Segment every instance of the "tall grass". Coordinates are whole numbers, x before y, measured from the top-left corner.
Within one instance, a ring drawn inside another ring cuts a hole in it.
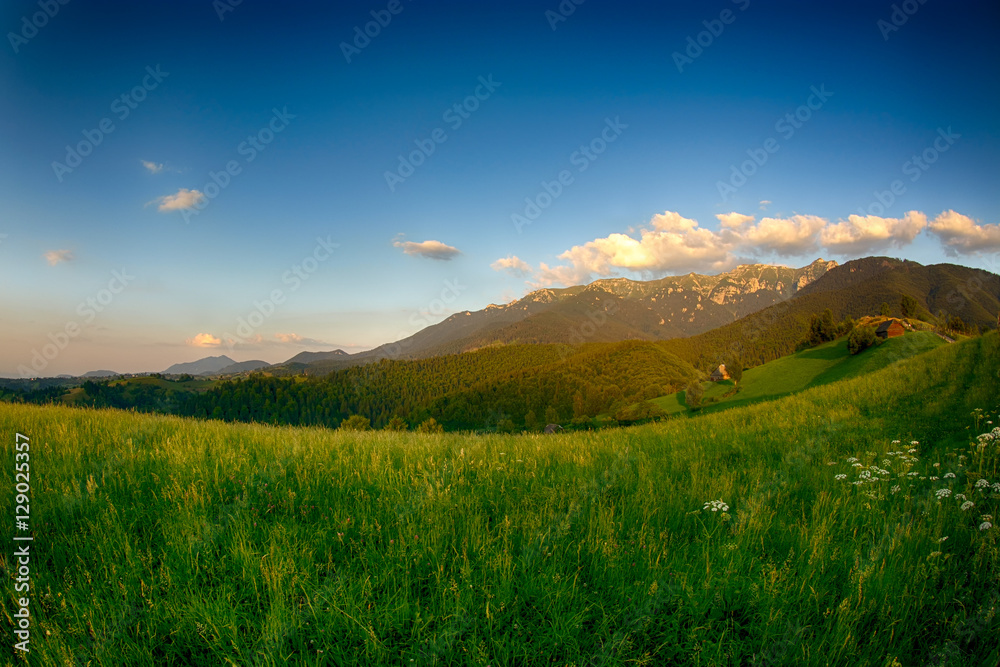
[[[159,665],[391,664],[396,665],[995,665],[1000,657],[995,616],[1000,578],[996,528],[979,530],[983,514],[999,518],[1000,486],[975,487],[978,479],[999,482],[997,441],[980,450],[969,443],[997,423],[999,336],[993,334],[903,361],[870,375],[824,386],[773,402],[645,427],[548,437],[351,433],[204,422],[119,412],[5,405],[0,408],[6,470],[13,469],[13,432],[32,438],[32,664]],[[16,598],[11,583],[2,590],[7,624]],[[13,515],[13,491],[0,495],[3,515]],[[728,513],[703,508],[713,498],[726,502]],[[14,571],[8,548],[1,559],[6,575]]]

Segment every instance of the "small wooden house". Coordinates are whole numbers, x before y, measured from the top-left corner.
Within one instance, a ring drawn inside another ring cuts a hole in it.
[[[876,330],[876,336],[883,339],[900,336],[904,334],[905,330],[901,323],[893,318],[880,324]]]
[[[730,379],[729,375],[724,364],[720,364],[716,370],[709,376],[709,380],[715,382]]]

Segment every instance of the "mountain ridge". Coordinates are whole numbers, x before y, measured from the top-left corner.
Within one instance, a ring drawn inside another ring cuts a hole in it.
[[[543,287],[507,304],[492,303],[477,311],[460,311],[405,338],[341,358],[327,358],[308,363],[302,353],[278,366],[319,363],[331,370],[383,358],[422,358],[473,350],[496,344],[585,342],[613,342],[623,340],[663,340],[694,335],[728,323],[786,299],[838,266],[838,262],[820,258],[801,268],[756,263],[739,265],[732,270],[713,275],[691,273],[638,282],[624,277],[599,279],[588,284],[561,288]],[[596,321],[604,322],[588,336],[585,329]]]

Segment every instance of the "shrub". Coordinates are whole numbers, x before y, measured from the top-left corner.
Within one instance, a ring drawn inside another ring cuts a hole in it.
[[[666,412],[661,408],[655,404],[648,401],[644,401],[620,410],[614,414],[614,418],[621,424],[627,424],[643,422],[654,420],[666,417]]]
[[[876,341],[875,329],[869,326],[855,327],[848,336],[848,349],[851,354],[858,354],[874,344]]]
[[[701,407],[701,400],[704,393],[704,388],[700,380],[694,380],[685,388],[685,402],[688,408],[694,409]]]
[[[340,424],[339,430],[352,431],[366,431],[371,429],[371,426],[369,418],[359,415],[351,415]]]
[[[394,416],[385,424],[384,430],[393,431],[407,431],[409,428],[407,422],[398,416]]]
[[[442,425],[436,421],[433,417],[431,417],[424,421],[417,427],[416,431],[420,433],[443,433],[444,429]]]

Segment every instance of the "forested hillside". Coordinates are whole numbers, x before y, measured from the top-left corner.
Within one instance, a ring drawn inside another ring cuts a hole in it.
[[[335,427],[352,414],[366,417],[378,429],[397,416],[413,427],[432,417],[449,429],[521,430],[538,428],[548,422],[567,422],[574,418],[590,416],[680,389],[698,373],[688,364],[651,343],[629,342],[614,344],[589,344],[575,349],[558,345],[512,346],[422,360],[380,361],[334,372],[324,377],[287,378],[255,376],[249,379],[223,382],[205,393],[187,395],[177,408],[180,414],[206,418]]]

